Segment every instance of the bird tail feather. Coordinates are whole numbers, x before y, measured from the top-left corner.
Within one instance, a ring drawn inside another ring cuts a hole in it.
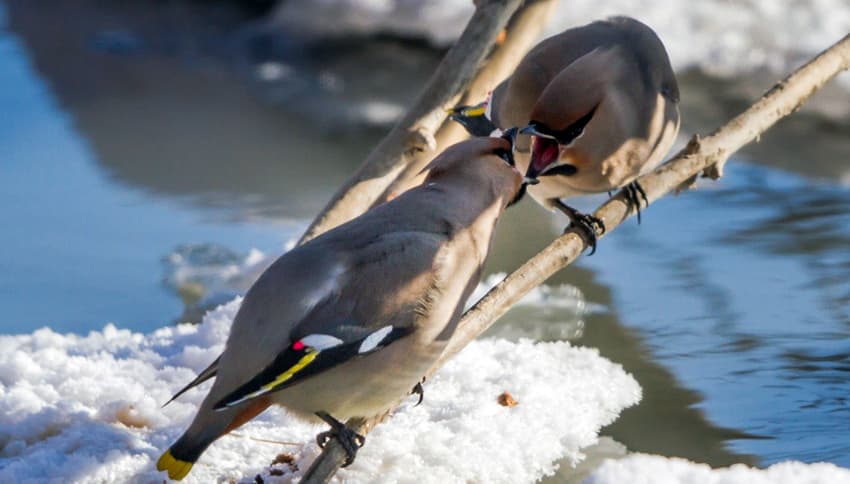
[[[181,480],[189,473],[194,463],[186,461],[173,457],[171,447],[158,459],[156,467],[158,471],[167,471],[169,478],[173,480]]]

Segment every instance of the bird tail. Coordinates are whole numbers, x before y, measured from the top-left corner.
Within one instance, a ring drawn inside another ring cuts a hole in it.
[[[169,478],[175,480],[181,480],[188,474],[195,462],[189,462],[176,458],[172,454],[172,450],[169,448],[159,459],[156,466],[158,471],[167,471]]]
[[[182,480],[190,471],[197,460],[210,444],[223,433],[211,427],[203,428],[201,433],[195,432],[197,420],[192,425],[158,460],[156,467],[158,471],[166,471],[171,480]]]
[[[189,473],[194,464],[209,445],[221,436],[240,426],[266,409],[270,404],[270,400],[266,398],[260,398],[245,404],[235,407],[217,411],[211,409],[210,397],[208,396],[192,423],[186,431],[157,461],[157,470],[167,472],[170,479],[181,480]]]

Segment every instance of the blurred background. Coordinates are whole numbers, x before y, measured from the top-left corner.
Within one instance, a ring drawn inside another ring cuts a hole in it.
[[[244,291],[258,271],[290,244],[410,103],[473,12],[471,0],[258,0],[238,2],[0,0],[0,333],[29,333],[41,327],[82,334],[110,323],[143,332],[180,321],[198,321],[205,310]],[[801,110],[734,157],[723,180],[659,202],[644,213],[642,226],[631,221],[603,240],[597,253],[555,275],[540,302],[515,308],[490,333],[509,338],[564,339],[595,348],[633,373],[644,389],[644,399],[604,432],[610,437],[599,454],[641,451],[688,458],[717,466],[740,462],[764,465],[788,458],[850,465],[850,101],[850,75],[845,72]],[[547,25],[547,34],[614,14],[632,15],[653,27],[665,43],[681,83],[682,142],[693,133],[706,133],[740,111],[787,72],[850,32],[850,2],[843,0],[715,0],[661,4],[647,0],[565,1]],[[505,215],[488,272],[509,272],[558,235],[567,221],[538,207],[529,198]],[[605,198],[576,201],[588,211]]]

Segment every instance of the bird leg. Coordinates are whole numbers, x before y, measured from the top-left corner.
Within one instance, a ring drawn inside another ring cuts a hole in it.
[[[575,209],[565,204],[560,199],[554,199],[554,206],[570,218],[570,226],[577,227],[591,249],[590,255],[594,255],[596,248],[597,236],[605,233],[605,226],[602,220],[592,215],[582,213]]]
[[[627,201],[630,206],[635,208],[637,217],[638,224],[641,224],[641,198],[646,206],[649,206],[648,198],[643,188],[638,181],[633,181],[623,188],[626,194]]]
[[[425,382],[426,378],[424,376],[421,381],[416,383],[416,384],[413,388],[410,393],[411,395],[418,394],[419,398],[417,402],[414,406],[417,406],[421,404],[424,398],[424,389],[422,384]]]
[[[315,414],[328,424],[332,428],[328,431],[319,433],[316,438],[319,447],[324,448],[328,441],[332,438],[336,438],[341,444],[347,455],[346,461],[342,467],[346,467],[353,462],[360,447],[364,445],[365,441],[365,437],[357,433],[329,414],[323,411],[320,411]]]

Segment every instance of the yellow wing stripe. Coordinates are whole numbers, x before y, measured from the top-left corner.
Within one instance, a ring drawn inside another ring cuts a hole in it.
[[[158,459],[156,467],[158,471],[167,471],[170,479],[177,480],[182,480],[189,472],[193,466],[193,463],[180,460],[173,457],[169,449]]]
[[[305,355],[294,365],[278,376],[271,382],[263,386],[261,391],[264,392],[273,390],[274,388],[290,379],[298,372],[308,365],[317,357],[320,352],[312,349],[308,349]]]

